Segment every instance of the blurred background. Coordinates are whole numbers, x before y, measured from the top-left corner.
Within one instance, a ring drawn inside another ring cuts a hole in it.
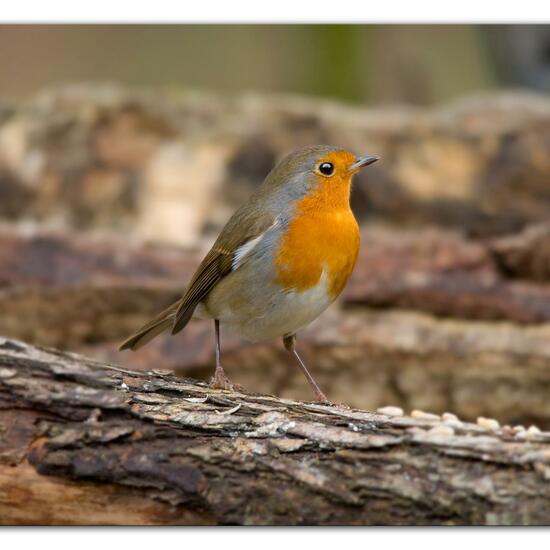
[[[111,80],[133,86],[190,88],[234,92],[249,90],[303,94],[361,103],[389,104],[402,102],[426,105],[455,98],[473,91],[494,89],[503,86],[521,86],[544,91],[550,84],[550,29],[543,25],[12,25],[0,25],[0,88],[4,94],[15,96],[26,95],[49,85],[70,81]]]
[[[213,371],[213,330],[209,323],[193,322],[180,336],[158,338],[138,353],[118,353],[117,346],[126,336],[180,295],[198,263],[231,213],[257,187],[280,156],[297,147],[326,142],[383,159],[356,177],[351,204],[362,226],[362,249],[355,273],[340,300],[300,335],[299,347],[329,399],[368,409],[390,405],[439,413],[451,411],[468,420],[491,415],[503,423],[550,425],[550,26],[396,25],[194,25],[0,25],[0,335],[83,353],[140,370],[162,369],[207,380]],[[229,375],[250,390],[310,400],[309,387],[278,341],[251,345],[222,333],[224,365]]]

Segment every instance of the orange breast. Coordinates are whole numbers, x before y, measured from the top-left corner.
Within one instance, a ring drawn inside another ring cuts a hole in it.
[[[295,214],[282,240],[276,258],[277,280],[284,288],[302,291],[317,285],[324,269],[328,278],[328,290],[333,300],[340,294],[352,272],[356,262],[360,241],[358,225],[349,206],[349,178],[340,181],[320,182],[318,189],[313,193],[300,201],[296,206]]]

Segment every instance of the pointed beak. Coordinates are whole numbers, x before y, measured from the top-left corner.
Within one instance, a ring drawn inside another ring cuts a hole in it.
[[[358,157],[356,161],[349,167],[349,172],[355,173],[361,169],[379,160],[379,156],[366,156],[364,157]]]

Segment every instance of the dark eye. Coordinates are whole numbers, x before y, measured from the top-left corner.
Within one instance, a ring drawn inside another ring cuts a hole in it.
[[[319,166],[319,170],[321,174],[328,176],[332,175],[334,172],[334,165],[331,163],[325,162],[327,163],[323,163]]]

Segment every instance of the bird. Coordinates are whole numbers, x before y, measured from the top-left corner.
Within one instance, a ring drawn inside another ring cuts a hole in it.
[[[340,295],[354,268],[360,247],[360,233],[358,224],[350,206],[351,179],[361,169],[380,159],[376,156],[357,156],[346,149],[325,145],[314,145],[291,152],[279,161],[245,203],[235,211],[198,267],[181,298],[167,308],[125,340],[119,349],[136,350],[169,329],[173,335],[180,332],[192,318],[214,320],[215,348],[215,372],[210,384],[213,388],[231,390],[236,388],[226,374],[221,364],[220,326],[252,342],[282,338],[284,347],[293,357],[305,376],[319,402],[330,403],[296,350],[296,333],[315,319]]]

